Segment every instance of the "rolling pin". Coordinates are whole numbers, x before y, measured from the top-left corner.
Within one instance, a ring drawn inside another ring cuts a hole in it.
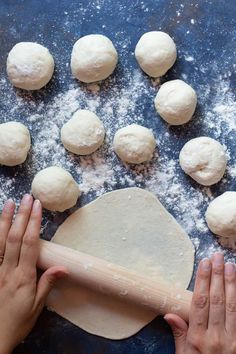
[[[192,295],[190,291],[175,288],[158,278],[156,282],[151,279],[137,273],[130,271],[125,268],[95,257],[51,242],[40,240],[40,253],[37,265],[41,269],[45,270],[52,266],[59,265],[64,266],[68,269],[70,278],[71,279],[93,290],[128,301],[147,308],[160,315],[164,315],[168,313],[173,313],[177,314],[185,320],[188,321],[189,312]]]

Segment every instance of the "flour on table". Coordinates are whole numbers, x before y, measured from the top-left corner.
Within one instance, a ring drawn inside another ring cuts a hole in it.
[[[79,185],[83,193],[90,195],[90,200],[94,199],[107,191],[121,188],[137,186],[153,192],[184,228],[196,246],[197,254],[197,259],[210,255],[216,250],[220,249],[216,239],[209,234],[204,218],[204,213],[210,201],[217,195],[214,189],[202,187],[191,181],[181,170],[178,159],[179,152],[182,146],[178,145],[178,133],[186,137],[186,141],[197,136],[190,133],[183,127],[174,130],[160,120],[155,111],[153,101],[161,80],[153,81],[148,79],[140,70],[123,67],[121,73],[94,87],[83,85],[73,82],[63,91],[52,95],[43,90],[38,97],[13,90],[4,76],[0,77],[0,92],[2,99],[0,110],[2,122],[15,118],[27,125],[33,138],[32,150],[26,164],[17,169],[11,170],[12,178],[0,175],[0,209],[6,199],[14,196],[18,204],[23,194],[30,191],[30,185],[34,176],[38,171],[51,165],[56,165],[62,167],[71,173]],[[213,62],[212,69],[215,73],[215,77],[209,81],[205,80],[199,87],[197,92],[202,110],[201,114],[195,116],[191,123],[195,131],[199,128],[206,135],[218,140],[228,148],[229,159],[228,163],[227,174],[220,183],[222,192],[228,189],[232,189],[232,181],[236,174],[236,163],[234,151],[227,146],[227,142],[235,140],[236,121],[235,117],[236,103],[230,85],[230,75],[223,75],[219,78],[220,69]],[[77,109],[88,109],[96,113],[101,118],[106,130],[106,139],[104,145],[95,153],[86,157],[78,157],[66,151],[60,141],[60,130]],[[111,144],[115,133],[118,129],[133,123],[143,125],[153,130],[157,141],[158,151],[150,163],[134,167],[130,165],[126,166],[116,157]],[[187,74],[183,73],[185,80],[194,86],[194,80],[197,80],[198,70],[206,73],[206,68],[202,64],[200,68],[194,69],[191,82]],[[234,259],[234,254],[230,251],[224,250],[227,259]],[[23,187],[18,182],[22,176],[28,176]],[[149,105],[150,109],[144,109],[144,103]],[[208,241],[203,247],[202,243],[203,239]],[[181,53],[188,57],[190,53]],[[191,65],[197,65],[196,59]]]

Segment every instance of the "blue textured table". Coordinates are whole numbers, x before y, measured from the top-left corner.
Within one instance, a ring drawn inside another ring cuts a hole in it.
[[[5,65],[7,54],[13,45],[19,41],[37,41],[52,49],[52,43],[58,43],[53,48],[53,54],[57,59],[56,74],[46,89],[45,101],[49,101],[55,94],[67,90],[72,81],[70,70],[65,71],[63,65],[69,61],[72,45],[78,37],[91,33],[103,33],[113,40],[120,54],[120,61],[114,76],[118,77],[122,75],[124,67],[129,68],[137,67],[134,57],[129,54],[133,49],[139,37],[146,31],[161,29],[173,36],[178,48],[178,59],[173,69],[166,75],[165,80],[186,76],[190,84],[199,92],[207,85],[212,83],[212,89],[198,107],[196,115],[202,123],[204,111],[211,102],[217,87],[216,75],[220,75],[219,80],[226,75],[229,83],[229,91],[235,89],[235,71],[233,67],[235,63],[236,33],[236,0],[220,1],[216,0],[212,1],[166,0],[122,0],[118,1],[106,0],[83,1],[55,0],[33,0],[29,1],[0,0],[0,65],[1,77],[5,76]],[[138,354],[174,354],[174,345],[170,330],[161,317],[155,320],[133,337],[123,341],[111,341],[88,334],[55,314],[44,310],[35,328],[26,341],[15,350],[15,354],[72,354],[76,353],[91,354],[125,353]],[[184,128],[170,128],[172,142],[176,145],[176,150],[172,152],[175,157],[183,143],[196,135],[205,134],[203,126],[198,122],[189,124]],[[23,167],[11,169],[0,168],[1,176],[12,176],[18,171],[18,182],[14,192],[19,195],[29,190],[30,182]],[[154,111],[152,100],[146,97],[139,107],[147,116],[146,126],[151,126],[155,131],[167,129],[164,122],[152,123],[149,118]],[[10,120],[7,116],[9,108],[3,96],[15,94],[9,84],[6,92],[0,92],[0,121]],[[229,175],[227,184],[218,184],[212,188],[212,192],[217,195],[227,189],[236,190],[235,178]],[[228,137],[222,136],[222,141],[227,144],[231,154],[231,161],[235,161],[235,134],[231,131]],[[47,233],[51,236],[60,221],[52,217],[48,212],[49,224]],[[36,104],[42,99],[40,92],[33,95]],[[124,51],[118,44],[127,39],[127,47]],[[84,204],[94,197],[90,195],[89,199],[83,197],[80,203]],[[186,178],[186,182],[195,187],[195,183]],[[211,235],[203,243],[212,243]],[[21,112],[15,112],[16,119]],[[159,145],[160,156],[163,148]],[[194,56],[194,65],[191,61]],[[186,59],[187,52],[190,57]],[[213,66],[217,63],[217,69]]]

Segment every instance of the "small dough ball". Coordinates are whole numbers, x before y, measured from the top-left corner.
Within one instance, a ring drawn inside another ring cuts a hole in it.
[[[106,79],[107,77],[111,75],[115,68],[117,64],[118,59],[118,55],[116,50],[113,44],[110,39],[103,35],[96,34],[86,35],[87,36],[82,37],[74,44],[71,57],[71,68],[73,76],[79,80],[86,83],[90,83]]]
[[[61,139],[63,144],[66,149],[76,154],[81,155],[87,155],[92,153],[98,149],[102,144],[104,140],[105,134],[105,130],[103,125],[99,118],[92,112],[88,110],[78,110],[66,124],[64,124],[61,130]]]
[[[130,125],[118,130],[115,135],[113,145],[114,143],[114,149],[117,155],[125,162],[129,163],[138,164],[151,160],[156,146],[156,142],[153,134],[151,130],[145,127],[135,124]]]
[[[155,107],[160,116],[167,122],[172,125],[180,125],[188,122],[192,117],[196,108],[197,100],[197,96],[195,90],[190,86],[181,80],[172,80],[163,84],[159,90],[156,96],[155,101]]]
[[[140,66],[145,73],[150,76],[156,78],[161,76],[165,74],[173,65],[176,60],[177,55],[176,46],[174,42],[171,37],[167,34],[163,32],[159,31],[153,31],[143,34],[138,42],[135,49],[135,56]]]
[[[80,194],[79,188],[76,182],[70,173],[59,167],[53,166],[44,169],[37,173],[33,180],[32,185],[32,192],[35,199],[39,199],[43,207],[49,210],[54,211],[58,211],[63,212],[63,211],[72,207],[75,205]]]
[[[224,237],[232,238],[236,239],[236,191],[229,191],[224,193],[212,201],[208,207],[206,214],[206,219],[209,229],[215,234],[219,236]]]
[[[181,168],[183,169],[185,173],[192,177],[197,182],[205,186],[209,186],[214,184],[220,181],[224,174],[226,169],[227,162],[227,158],[226,153],[224,147],[220,143],[213,139],[208,137],[198,137],[187,142],[182,149],[179,156]]]
[[[22,164],[26,160],[28,152],[29,152],[31,144],[31,140],[29,131],[26,126],[18,122],[11,121],[13,122],[9,122],[0,124],[0,164],[8,166],[14,166]]]
[[[48,49],[41,45],[37,43],[29,42],[20,42],[15,45],[11,50],[8,55],[7,62],[7,72],[9,79],[14,86],[22,89],[29,90],[36,90],[40,89],[46,85],[50,80],[53,74],[54,68],[54,60]]]

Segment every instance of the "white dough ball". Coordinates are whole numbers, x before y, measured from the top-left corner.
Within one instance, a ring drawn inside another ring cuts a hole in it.
[[[37,90],[45,86],[50,80],[53,74],[54,68],[54,60],[48,49],[41,45],[37,43],[29,42],[20,42],[15,45],[11,50],[8,55],[7,62],[7,72],[9,79],[14,86],[22,89],[29,90]]]
[[[8,166],[14,166],[22,164],[26,160],[28,152],[30,148],[31,144],[31,140],[29,131],[26,126],[18,122],[8,122],[0,124],[0,164]]]
[[[172,125],[180,125],[188,122],[192,117],[196,108],[197,101],[197,97],[196,93],[193,88],[181,80],[174,80],[166,82],[162,85],[157,94],[155,100],[155,106],[157,111],[162,118],[167,122]]]
[[[32,190],[33,196],[41,202],[43,207],[49,210],[54,211],[63,211],[72,207],[75,205],[80,194],[80,191],[78,185],[70,173],[59,167],[53,166],[44,169],[37,173],[33,180],[32,185]]]
[[[196,181],[201,184],[205,186],[209,186],[214,184],[220,181],[224,174],[226,169],[227,162],[227,158],[226,153],[224,147],[220,143],[213,139],[208,137],[199,137],[191,140],[186,143],[182,149],[179,156],[181,168],[190,176]]]
[[[234,238],[236,242],[236,191],[229,191],[224,193],[212,201],[208,207],[206,214],[206,219],[209,229],[215,234],[222,237]]]
[[[97,150],[102,144],[104,140],[105,134],[105,130],[103,125],[97,115],[92,112],[88,110],[78,110],[66,124],[64,124],[61,130],[61,139],[63,144],[66,149],[76,154],[81,155],[85,155],[90,154]]]
[[[145,73],[150,76],[156,78],[161,76],[165,74],[173,65],[176,60],[177,55],[175,43],[169,35],[163,32],[159,31],[153,31],[144,33],[138,42],[135,49],[135,56],[140,66]]]
[[[106,79],[114,70],[117,64],[118,59],[118,55],[116,50],[113,44],[110,39],[103,35],[96,34],[87,35],[82,37],[74,44],[71,57],[71,68],[73,76],[79,80],[83,82],[88,83],[94,82]]]
[[[151,160],[156,146],[156,142],[153,134],[151,130],[145,127],[135,124],[130,125],[118,130],[115,135],[113,144],[115,152],[119,156],[121,160],[128,163],[139,164]]]

